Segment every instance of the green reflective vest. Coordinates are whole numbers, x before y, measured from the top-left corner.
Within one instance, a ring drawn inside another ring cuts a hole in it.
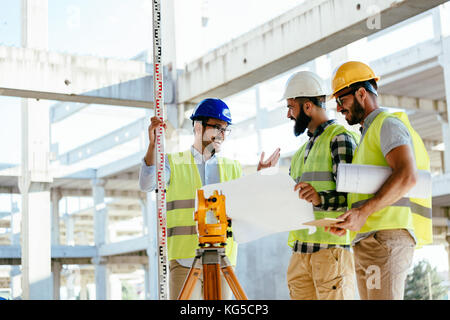
[[[385,208],[370,215],[363,227],[358,233],[364,233],[378,230],[393,229],[409,229],[413,230],[417,240],[418,247],[432,242],[431,201],[431,197],[421,199],[404,197],[392,205]],[[420,137],[410,124],[407,115],[402,112],[395,113],[381,112],[374,120],[368,129],[361,143],[356,150],[352,163],[357,164],[384,166],[388,166],[384,156],[381,150],[380,137],[380,133],[384,120],[389,117],[396,117],[400,119],[408,129],[412,139],[416,164],[418,169],[430,171],[430,161],[425,147]],[[361,206],[374,195],[366,194],[348,193],[348,204],[350,208],[356,208]],[[356,232],[352,232],[352,238],[356,236]]]
[[[312,185],[317,192],[336,189],[336,185],[333,174],[332,161],[332,157],[330,145],[333,138],[337,135],[343,133],[349,133],[354,139],[357,144],[359,141],[359,135],[353,132],[347,130],[341,125],[335,123],[328,126],[320,136],[316,139],[305,163],[304,158],[307,142],[294,154],[291,163],[290,176],[297,182],[306,182]],[[316,232],[309,234],[307,228],[289,232],[288,245],[292,247],[296,241],[314,243],[339,244],[350,244],[350,237],[348,231],[344,237],[337,236],[325,231],[323,227],[317,227]],[[314,208],[314,213],[315,219],[330,218],[335,218],[345,212],[333,211],[321,211],[317,208]]]
[[[196,191],[202,187],[201,178],[196,164],[190,150],[183,152],[169,154],[168,158],[171,170],[170,182],[167,192],[167,236],[168,260],[177,259],[191,258],[195,257],[199,242],[196,227],[196,223],[193,217],[195,206]],[[222,158],[218,158],[218,162],[220,181],[222,182],[239,178],[242,173],[241,165],[238,161]],[[237,245],[232,238],[228,238],[226,248],[226,253],[232,265],[236,265],[237,249]]]

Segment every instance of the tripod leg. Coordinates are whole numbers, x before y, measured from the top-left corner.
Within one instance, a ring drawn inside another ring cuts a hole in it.
[[[204,296],[204,300],[221,300],[222,296],[221,295],[221,285],[220,272],[220,268],[219,264],[203,264],[203,274]]]
[[[234,272],[231,266],[227,266],[222,268],[222,271],[226,280],[234,295],[237,301],[238,300],[248,300],[248,299]]]
[[[199,277],[201,273],[201,268],[200,270],[198,262],[199,264],[200,257],[196,257],[193,262],[192,266],[188,274],[178,297],[178,300],[189,300],[196,285]]]

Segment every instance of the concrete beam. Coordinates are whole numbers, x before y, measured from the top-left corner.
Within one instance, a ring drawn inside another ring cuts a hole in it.
[[[400,108],[404,109],[425,111],[429,112],[433,112],[443,114],[447,112],[447,106],[446,101],[440,100],[423,99],[419,98],[402,96],[389,95],[385,95],[381,94],[378,98],[379,105],[385,107]]]
[[[379,86],[385,86],[398,80],[410,77],[410,76],[427,70],[439,66],[439,57],[442,53],[442,41],[433,39],[422,43],[418,44],[413,47],[405,49],[382,58],[371,62],[371,66],[381,77],[379,84]]]
[[[142,134],[146,132],[147,124],[147,119],[141,118],[127,125],[101,137],[79,147],[69,151],[59,156],[58,158],[61,164],[70,165],[86,159],[113,148],[114,147],[137,138]]]
[[[178,103],[197,102],[208,96],[213,96],[221,98],[229,96],[280,74],[320,56],[388,27],[428,10],[447,1],[441,0],[422,1],[418,0],[384,0],[367,0],[362,3],[357,1],[322,0],[307,2],[228,43],[216,49],[187,65],[185,71],[178,79]],[[374,22],[379,22],[379,28]]]
[[[129,241],[124,241],[124,245],[120,242],[107,245],[103,250],[103,251],[107,257],[105,261],[108,263],[121,264],[131,264],[136,263],[143,264],[147,264],[148,260],[145,256],[145,250],[140,249],[132,243],[133,239]],[[52,254],[52,260],[61,262],[65,264],[92,264],[92,258],[96,257],[99,250],[94,246],[86,246],[78,245],[76,246],[54,245],[51,250]],[[8,246],[0,246],[0,265],[20,265],[21,257],[21,249],[20,245],[10,245]],[[126,251],[123,248],[129,244],[133,244],[131,250]],[[129,253],[129,255],[113,256],[116,254],[126,254]],[[132,252],[139,252],[138,256]],[[141,242],[139,237],[137,243],[141,243]]]
[[[0,46],[0,95],[27,98],[52,100],[90,104],[101,104],[153,108],[153,78],[151,74],[152,66],[144,62],[138,61],[132,61],[86,56],[79,56],[50,52],[44,50],[29,48],[20,48]],[[164,67],[164,99],[166,103],[173,103],[175,96],[174,85],[169,71]],[[55,120],[60,120],[72,111],[65,112],[66,105],[57,105],[56,110]]]
[[[149,242],[148,236],[144,236],[142,237],[136,238],[113,243],[109,243],[99,246],[98,250],[99,256],[109,256],[123,254],[138,251],[147,250]]]
[[[256,116],[235,124],[233,127],[233,135],[240,138],[247,135],[253,134],[257,128],[257,127],[266,129],[275,127],[290,122],[286,117],[287,110],[285,106],[281,106],[269,111],[262,109],[259,110],[258,115],[262,119],[258,125]],[[426,111],[440,113],[446,113],[446,102],[438,100],[422,99],[412,97],[408,97],[389,95],[379,95],[378,100],[380,105],[384,107],[399,108]]]
[[[56,245],[52,246],[52,259],[73,258],[91,258],[95,256],[97,252],[97,248],[94,246],[75,246]]]
[[[432,196],[435,197],[446,195],[450,194],[450,172],[445,173],[445,174],[433,177],[432,184]]]

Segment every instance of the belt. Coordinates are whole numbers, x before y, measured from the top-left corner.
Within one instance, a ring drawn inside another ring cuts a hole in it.
[[[322,243],[310,243],[295,241],[293,248],[293,252],[308,253],[314,253],[319,251],[323,249],[336,248],[341,248],[350,251],[351,245],[326,244]]]

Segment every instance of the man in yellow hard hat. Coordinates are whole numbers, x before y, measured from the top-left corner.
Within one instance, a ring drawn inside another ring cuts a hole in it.
[[[392,173],[375,194],[348,193],[349,210],[340,216],[344,221],[329,230],[332,234],[345,235],[347,230],[351,230],[359,294],[362,299],[403,299],[405,279],[413,258],[414,248],[432,242],[431,209],[431,197],[422,199],[404,196],[417,182],[417,169],[430,170],[429,158],[421,138],[410,124],[407,115],[402,112],[392,114],[377,105],[377,83],[379,79],[368,65],[357,61],[350,61],[339,66],[334,73],[332,79],[333,94],[337,104],[337,111],[342,113],[349,125],[360,124],[362,136],[353,158],[352,164],[383,166],[392,168]]]
[[[297,183],[294,190],[298,192],[300,198],[312,203],[314,207],[314,214],[316,219],[327,218],[334,218],[347,209],[346,193],[336,192],[336,178],[337,168],[340,163],[351,163],[353,154],[360,136],[347,130],[333,119],[329,119],[325,106],[327,91],[322,79],[313,72],[302,71],[292,75],[287,82],[283,97],[286,101],[288,110],[287,117],[295,122],[293,133],[297,136],[308,130],[309,141],[303,144],[292,158],[290,169],[290,175]],[[328,300],[355,299],[354,266],[352,254],[350,250],[350,239],[348,231],[344,237],[335,236],[325,231],[323,227],[318,227],[315,233],[310,234],[304,229],[289,232],[288,244],[293,250],[287,272],[287,280],[291,299],[300,300]]]

